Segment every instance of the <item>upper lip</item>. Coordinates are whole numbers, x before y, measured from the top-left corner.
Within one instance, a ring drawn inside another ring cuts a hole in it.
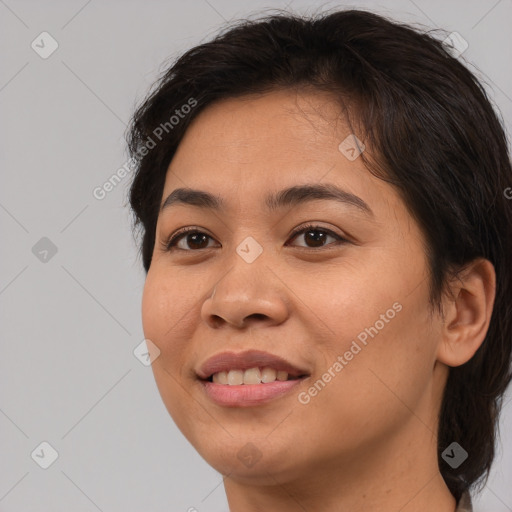
[[[284,358],[263,351],[253,350],[239,352],[224,352],[216,354],[203,363],[197,371],[197,375],[202,379],[208,379],[214,374],[223,371],[236,370],[244,370],[256,367],[270,367],[276,370],[285,371],[290,375],[294,377],[299,377],[308,373],[305,370],[295,366]]]

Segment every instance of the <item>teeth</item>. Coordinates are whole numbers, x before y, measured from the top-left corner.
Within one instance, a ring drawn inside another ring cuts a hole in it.
[[[278,371],[277,374],[277,380],[281,381],[285,381],[288,380],[288,373],[284,371]]]
[[[270,367],[265,367],[261,369],[256,367],[245,370],[231,370],[228,372],[224,371],[213,374],[212,379],[213,383],[232,385],[269,383],[277,380],[280,381],[284,381],[288,380],[288,373],[285,371],[277,371]]]
[[[261,379],[263,383],[267,383],[275,381],[277,373],[275,369],[269,367],[265,367],[262,371]]]
[[[228,384],[228,379],[226,370],[221,372],[213,374],[213,382],[214,382],[221,384]]]
[[[228,383],[230,385],[239,385],[243,384],[244,380],[244,372],[241,370],[230,370],[227,375]]]
[[[243,383],[246,384],[260,384],[261,382],[261,372],[259,368],[246,369],[243,375]]]

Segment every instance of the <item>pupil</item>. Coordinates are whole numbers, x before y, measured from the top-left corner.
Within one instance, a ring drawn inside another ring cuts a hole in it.
[[[198,248],[203,248],[207,246],[208,242],[207,241],[207,235],[203,234],[193,233],[195,234],[189,234],[187,238],[187,242],[189,246],[195,244],[201,246]],[[196,239],[198,238],[202,238],[202,240],[198,242],[196,241],[192,241],[191,243],[191,239]]]
[[[314,236],[312,236],[313,240],[313,246],[316,247],[324,245],[322,243],[326,234],[320,231],[316,230],[310,230],[305,233],[306,238],[311,235],[315,233],[318,235]]]

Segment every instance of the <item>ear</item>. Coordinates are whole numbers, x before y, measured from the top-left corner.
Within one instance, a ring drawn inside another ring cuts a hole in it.
[[[482,343],[487,333],[494,304],[496,287],[496,276],[494,267],[490,261],[486,259],[480,258],[467,265],[457,278],[450,284],[451,298],[443,298],[444,321],[441,327],[441,339],[438,350],[437,359],[448,366],[453,367],[459,366],[470,360]]]

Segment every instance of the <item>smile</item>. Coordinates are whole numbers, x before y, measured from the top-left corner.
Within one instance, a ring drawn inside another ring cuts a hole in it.
[[[227,371],[223,371],[215,373],[211,376],[210,381],[215,383],[227,385],[254,385],[264,383],[269,383],[277,381],[282,381],[293,380],[297,378],[288,374],[288,372],[268,367],[259,368],[259,366],[244,370],[240,370],[236,369]]]
[[[252,407],[264,404],[281,397],[289,393],[301,383],[307,376],[292,378],[285,380],[276,380],[266,383],[244,384],[223,384],[206,380],[201,381],[202,387],[208,398],[218,405],[226,407]]]

